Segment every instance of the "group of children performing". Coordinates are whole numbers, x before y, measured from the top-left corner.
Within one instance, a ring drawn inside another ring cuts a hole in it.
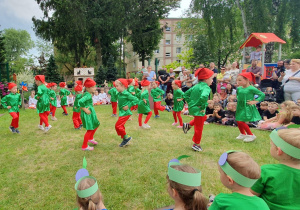
[[[225,193],[220,193],[216,197],[210,196],[208,200],[201,191],[210,191],[207,189],[203,189],[201,183],[201,179],[208,176],[199,170],[180,162],[183,158],[190,157],[184,155],[170,161],[168,165],[167,180],[168,185],[167,190],[168,194],[174,201],[175,205],[158,209],[173,210],[222,210],[226,209],[231,210],[257,210],[284,210],[288,209],[293,210],[300,209],[300,184],[299,180],[300,172],[300,129],[292,128],[290,129],[273,130],[270,136],[270,142],[271,146],[270,151],[271,156],[279,162],[279,164],[268,164],[260,167],[249,155],[243,152],[232,150],[224,152],[219,158],[217,167],[220,174],[220,180],[223,185],[231,191],[231,194]],[[77,195],[77,203],[80,210],[106,210],[103,200],[103,198],[99,190],[97,181],[95,177],[91,177],[84,167],[77,172],[75,188]]]

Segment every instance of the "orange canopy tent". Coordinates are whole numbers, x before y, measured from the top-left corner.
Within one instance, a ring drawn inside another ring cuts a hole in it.
[[[286,42],[278,37],[273,33],[251,33],[251,34],[248,38],[240,47],[240,49],[243,49],[243,59],[242,66],[244,66],[245,60],[245,47],[256,47],[260,45],[262,46],[262,67],[264,67],[265,48],[265,44],[272,42],[277,42],[279,43],[279,47],[278,60],[282,59],[281,58],[281,52],[282,44],[285,44]],[[265,70],[264,73],[265,75]]]

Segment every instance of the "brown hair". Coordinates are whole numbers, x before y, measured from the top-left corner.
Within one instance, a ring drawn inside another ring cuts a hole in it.
[[[229,102],[228,101],[227,106],[230,105],[237,107],[237,102]]]
[[[221,104],[217,102],[214,103],[214,107],[217,106],[218,106],[222,109],[220,110],[223,110],[223,108]]]
[[[300,106],[299,105],[295,105],[291,107],[291,110],[297,109],[300,110]]]
[[[102,199],[102,196],[99,190],[97,190],[97,192],[89,197],[83,198],[78,197],[78,195],[75,197],[77,197],[77,201],[80,207],[80,210],[96,210],[100,208],[100,203]],[[78,190],[83,190],[88,188],[94,185],[95,184],[95,180],[90,178],[86,178],[81,181],[78,186]]]
[[[265,101],[264,101],[260,103],[260,106],[268,106],[269,103]]]
[[[183,202],[186,210],[206,210],[208,201],[207,201],[206,197],[202,194],[202,190],[201,186],[193,187],[180,184],[169,179],[168,175],[167,177],[168,183],[169,183],[169,187],[176,190],[177,191],[179,196]],[[175,165],[171,166],[171,167],[177,170],[190,173],[198,173],[195,169],[190,166],[186,165]]]
[[[260,178],[261,172],[260,166],[247,154],[243,152],[235,152],[228,154],[227,162],[231,165],[230,166],[233,168],[238,172],[246,177],[250,178],[251,179],[256,179]]]
[[[230,95],[228,98],[229,103],[231,98],[233,101],[232,101],[233,103],[236,98],[236,96],[234,95]]]
[[[271,102],[267,104],[270,105],[276,105],[278,107],[279,106],[278,103],[274,102]]]
[[[283,140],[291,145],[300,149],[300,138],[299,140],[300,133],[300,129],[298,128],[292,128],[288,129],[282,129],[278,130],[278,133],[279,137],[283,139]],[[287,154],[290,158],[290,159],[294,161],[298,161],[300,160],[293,157],[292,157]]]

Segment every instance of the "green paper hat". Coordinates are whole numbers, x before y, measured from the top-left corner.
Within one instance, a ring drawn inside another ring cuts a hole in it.
[[[201,186],[201,174],[200,170],[194,169],[199,173],[191,173],[180,171],[177,170],[171,167],[173,165],[183,165],[178,161],[182,159],[190,156],[184,155],[183,155],[176,159],[172,159],[169,163],[168,166],[168,175],[169,179],[177,183],[182,184],[188,186],[192,186],[194,187]]]
[[[235,182],[244,187],[252,187],[253,185],[257,180],[258,179],[251,179],[247,177],[246,177],[238,172],[233,168],[230,165],[227,161],[228,157],[228,154],[236,152],[239,152],[234,150],[229,150],[221,155],[219,160],[218,163],[222,170],[235,181]]]
[[[282,151],[288,155],[297,159],[300,159],[300,149],[290,144],[285,141],[278,135],[278,131],[277,130],[273,130],[270,135],[270,137],[272,141],[276,146],[281,148]]]
[[[79,169],[76,174],[75,177],[76,180],[75,189],[77,193],[78,197],[83,198],[89,197],[90,196],[96,193],[98,189],[98,186],[97,181],[94,177],[90,176],[89,177],[89,173],[86,169],[87,165],[87,162],[84,156],[83,161],[83,168]],[[81,181],[87,178],[90,178],[95,180],[95,184],[92,186],[86,189],[82,190],[78,190],[78,187]]]

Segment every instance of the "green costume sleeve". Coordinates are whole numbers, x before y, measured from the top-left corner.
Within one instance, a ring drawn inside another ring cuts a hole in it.
[[[7,95],[1,99],[1,103],[4,108],[7,109],[7,96],[9,95]]]
[[[138,104],[138,98],[130,94],[129,96],[128,94],[128,100],[131,101],[128,106],[130,107],[128,108],[130,108],[135,105]]]
[[[200,97],[195,97],[192,99],[190,100],[194,100],[196,103],[197,104],[203,104],[207,103],[208,97],[210,94],[211,89],[210,88],[209,86],[205,86],[202,92],[199,96]]]
[[[79,99],[78,103],[80,107],[85,108],[86,104],[86,101],[90,98],[86,96],[88,95],[84,94],[80,100]]]
[[[260,96],[256,99],[255,100],[255,101],[259,101],[260,102],[264,100],[265,96],[265,94],[256,88],[252,86],[250,87],[252,87],[251,90],[253,93],[254,94]]]
[[[66,95],[65,94],[65,93],[64,89],[60,89],[59,95],[62,96]]]
[[[130,85],[128,88],[128,92],[132,94],[134,93],[135,95],[135,92],[134,87]]]
[[[183,97],[187,102],[188,104],[190,100],[190,96],[193,88],[188,89],[184,94]]]
[[[21,96],[22,95],[18,94],[19,98],[18,97],[19,101],[18,99],[18,105],[21,106],[22,105],[22,101]]]
[[[65,95],[68,96],[70,95],[70,91],[65,89]]]
[[[37,97],[41,97],[43,94],[42,88],[39,86],[38,85],[38,90],[36,96],[35,97],[37,100]]]

